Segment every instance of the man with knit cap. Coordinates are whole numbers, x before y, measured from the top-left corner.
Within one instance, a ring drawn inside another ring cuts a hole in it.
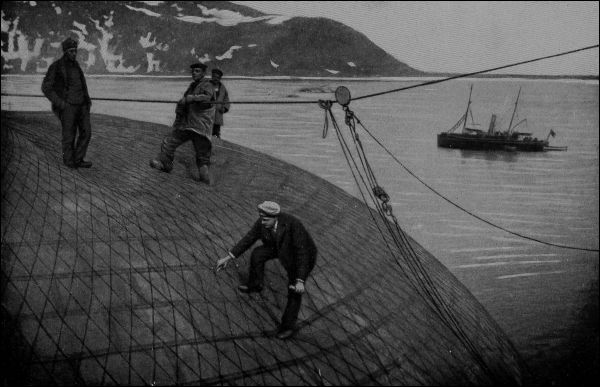
[[[305,291],[305,281],[315,265],[317,253],[317,248],[313,240],[301,222],[294,216],[281,212],[278,204],[271,201],[266,201],[258,205],[259,218],[248,233],[230,250],[227,256],[218,260],[216,267],[217,271],[225,268],[230,260],[235,259],[241,255],[257,241],[261,239],[262,245],[255,248],[252,252],[250,260],[249,276],[247,284],[240,285],[238,288],[242,293],[261,292],[264,285],[264,269],[266,261],[277,258],[285,269],[288,277],[288,295],[287,304],[278,329],[277,338],[286,339],[293,335],[295,325],[301,305],[302,295]]]
[[[70,168],[90,168],[92,163],[84,160],[91,137],[90,111],[91,101],[83,72],[76,59],[78,43],[76,39],[69,37],[62,44],[63,56],[53,63],[49,67],[42,84],[42,92],[51,101],[53,111],[61,121],[62,129],[62,151],[63,163]]]
[[[150,161],[150,167],[169,173],[172,169],[175,151],[179,146],[188,141],[192,141],[195,151],[198,170],[198,179],[210,185],[209,169],[212,146],[211,139],[216,106],[210,102],[215,102],[215,90],[210,81],[204,78],[207,66],[202,63],[195,63],[190,66],[192,73],[192,82],[176,106],[176,116],[172,132],[163,138],[159,155]]]
[[[223,115],[229,112],[230,108],[230,102],[227,89],[221,81],[223,74],[223,72],[219,69],[216,68],[212,70],[211,82],[214,86],[215,90],[215,98],[217,103],[215,107],[215,116],[212,133],[213,137],[221,138],[221,128],[224,122]]]

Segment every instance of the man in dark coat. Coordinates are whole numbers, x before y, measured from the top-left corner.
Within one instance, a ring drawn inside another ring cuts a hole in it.
[[[64,54],[61,58],[50,65],[42,84],[42,91],[52,104],[52,109],[61,121],[62,129],[62,151],[63,163],[70,168],[90,168],[92,163],[84,160],[91,137],[90,112],[91,102],[84,75],[76,59],[78,41],[69,37],[61,44]]]
[[[217,271],[226,267],[229,261],[238,257],[260,239],[263,244],[254,249],[251,254],[248,283],[237,287],[242,293],[261,292],[264,282],[264,271],[265,263],[271,259],[278,258],[288,275],[288,298],[286,307],[281,320],[277,337],[285,340],[294,334],[294,326],[297,319],[301,304],[302,296],[305,290],[304,283],[315,265],[317,253],[317,248],[309,233],[298,219],[291,215],[280,212],[280,207],[277,203],[267,201],[258,205],[259,217],[251,229],[229,252],[227,256],[219,260],[216,267]]]
[[[214,137],[221,138],[221,128],[224,123],[223,119],[223,115],[230,110],[230,103],[229,99],[228,92],[225,86],[221,81],[223,73],[220,69],[213,69],[212,72],[211,82],[215,88],[215,94],[216,102],[221,102],[216,104],[215,105],[215,117],[212,134]]]
[[[161,150],[157,157],[150,161],[150,167],[169,173],[173,167],[173,162],[176,149],[185,142],[192,140],[196,155],[196,164],[198,168],[198,179],[210,185],[209,169],[212,146],[211,140],[215,111],[215,105],[211,103],[215,100],[214,87],[210,81],[204,78],[207,66],[202,63],[195,63],[190,66],[193,80],[176,106],[176,117],[171,133],[164,137],[161,146]]]

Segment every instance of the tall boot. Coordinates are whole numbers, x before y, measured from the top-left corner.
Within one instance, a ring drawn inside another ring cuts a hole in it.
[[[209,166],[205,164],[201,166],[199,166],[199,180],[204,182],[209,185],[210,185],[210,179],[209,170]]]

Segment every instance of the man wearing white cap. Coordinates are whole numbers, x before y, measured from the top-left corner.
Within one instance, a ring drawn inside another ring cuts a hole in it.
[[[315,265],[317,253],[316,245],[307,231],[299,220],[292,215],[280,212],[280,206],[274,202],[266,201],[258,205],[259,217],[251,229],[229,252],[227,256],[218,260],[216,267],[217,271],[226,267],[229,261],[240,256],[258,240],[262,240],[262,245],[255,248],[251,253],[248,283],[237,287],[243,293],[259,292],[263,289],[265,263],[271,259],[278,258],[288,275],[288,301],[278,331],[277,338],[286,339],[292,336],[294,332],[294,326],[300,309],[302,295],[305,290],[304,283]]]

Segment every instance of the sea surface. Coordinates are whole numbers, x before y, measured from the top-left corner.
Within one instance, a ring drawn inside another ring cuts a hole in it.
[[[404,168],[388,154],[359,125],[358,132],[378,182],[389,193],[394,212],[404,230],[438,258],[473,293],[511,338],[525,359],[542,361],[570,350],[574,337],[583,334],[581,320],[594,302],[597,316],[599,252],[561,248],[525,239],[482,222],[453,205],[449,201],[494,224],[518,234],[549,243],[598,250],[599,240],[599,89],[597,81],[498,79],[461,79],[353,101],[349,107],[361,122],[402,164]],[[269,154],[312,172],[360,198],[360,194],[330,121],[328,135],[323,138],[325,113],[315,101],[335,99],[333,93],[338,86],[346,86],[354,98],[424,82],[420,80],[250,79],[224,79],[231,100],[235,102],[264,101],[308,101],[294,104],[233,104],[222,129],[223,139]],[[88,85],[92,98],[117,98],[167,101],[163,104],[98,100],[93,102],[92,112],[170,125],[174,118],[174,101],[179,99],[191,80],[184,78],[133,78],[89,76]],[[521,122],[518,131],[531,132],[536,138],[546,138],[551,128],[557,135],[549,140],[552,145],[568,146],[568,151],[539,153],[466,151],[437,148],[436,133],[450,129],[465,112],[471,84],[473,88],[471,120],[487,131],[492,112],[498,116],[497,126],[504,131],[510,121],[518,91],[522,88],[514,123]],[[2,76],[2,93],[40,94],[41,76]],[[2,97],[2,110],[50,110],[49,102],[42,97]],[[336,104],[333,111],[342,130],[347,133],[342,109]],[[412,173],[435,190],[437,195],[415,178]],[[216,158],[221,145],[217,141],[215,148]]]

